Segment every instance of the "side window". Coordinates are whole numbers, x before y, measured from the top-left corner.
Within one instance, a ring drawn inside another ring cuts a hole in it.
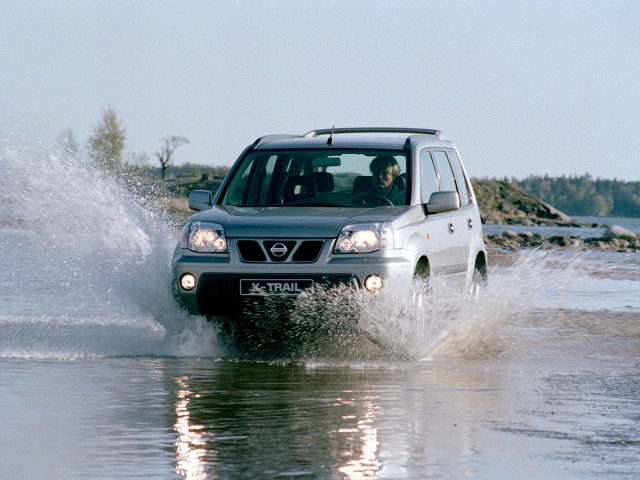
[[[275,180],[274,173],[274,168],[277,157],[274,155],[265,155],[261,154],[251,156],[241,167],[235,174],[222,201],[222,205],[243,205],[261,203],[266,201],[271,180]]]
[[[424,205],[429,201],[431,194],[439,190],[438,184],[433,162],[429,151],[423,150],[420,155],[420,175],[421,197],[421,201]]]
[[[440,186],[440,190],[445,191],[457,191],[455,178],[447,157],[444,151],[434,151],[431,152],[438,175]]]
[[[452,167],[457,184],[460,197],[461,205],[463,206],[469,204],[471,200],[467,182],[463,171],[461,167],[460,161],[457,155],[454,151],[446,151],[449,158],[451,167]]]
[[[272,191],[271,184],[277,156],[273,155],[268,158],[265,168],[264,175],[262,181],[262,185],[260,190],[259,203],[264,204],[268,202],[268,194]]]
[[[254,161],[252,161],[244,163],[241,167],[241,169],[236,172],[222,202],[225,205],[243,205],[248,182]]]

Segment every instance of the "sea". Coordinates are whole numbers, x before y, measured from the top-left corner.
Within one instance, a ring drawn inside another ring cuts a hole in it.
[[[428,298],[403,285],[391,285],[377,296],[342,291],[300,297],[293,307],[294,334],[271,330],[249,347],[239,344],[214,322],[187,314],[172,298],[170,259],[182,222],[168,210],[160,192],[135,180],[110,175],[47,137],[7,130],[0,139],[0,478],[5,479],[535,479],[640,479],[640,255],[633,253],[589,251],[489,251],[489,283],[478,300],[436,284]],[[640,234],[640,219],[597,218],[597,225],[619,224]],[[536,227],[543,235],[570,234],[561,228]],[[577,234],[599,237],[604,227],[589,228]],[[272,312],[267,308],[255,314],[268,321]],[[488,233],[513,227],[485,226]]]

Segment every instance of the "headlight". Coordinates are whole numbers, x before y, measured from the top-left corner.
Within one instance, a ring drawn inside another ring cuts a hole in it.
[[[184,227],[181,237],[180,246],[196,252],[225,253],[228,251],[226,238],[223,227],[220,224],[207,222],[194,221]]]
[[[393,248],[394,239],[392,226],[390,224],[377,222],[375,223],[350,225],[343,228],[338,238],[334,251],[336,253],[367,253],[386,248]]]

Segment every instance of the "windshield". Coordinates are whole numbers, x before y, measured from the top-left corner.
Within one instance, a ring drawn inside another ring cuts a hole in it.
[[[235,171],[221,198],[221,205],[246,206],[347,206],[406,205],[407,179],[407,157],[405,151],[343,150],[321,150],[256,151],[249,153]]]

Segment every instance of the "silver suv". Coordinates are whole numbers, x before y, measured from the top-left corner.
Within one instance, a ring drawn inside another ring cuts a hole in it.
[[[186,222],[172,259],[176,295],[192,314],[237,317],[248,301],[266,296],[295,296],[321,286],[345,285],[375,293],[394,277],[406,278],[444,276],[455,281],[468,292],[476,293],[487,279],[487,255],[483,240],[480,215],[471,186],[455,146],[442,138],[438,130],[394,128],[336,128],[309,132],[303,135],[271,135],[259,138],[244,151],[229,172],[214,199],[210,191],[196,190],[189,197],[189,208],[199,211]]]

